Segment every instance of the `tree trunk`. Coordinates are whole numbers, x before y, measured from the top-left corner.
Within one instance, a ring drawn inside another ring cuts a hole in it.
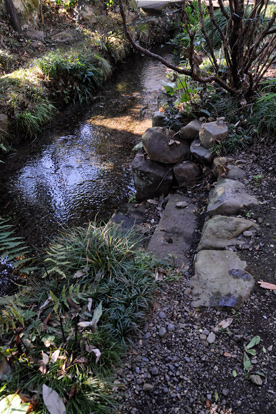
[[[16,10],[13,3],[13,0],[5,0],[5,4],[7,12],[10,17],[11,23],[13,27],[18,33],[22,33],[22,29],[20,24]]]

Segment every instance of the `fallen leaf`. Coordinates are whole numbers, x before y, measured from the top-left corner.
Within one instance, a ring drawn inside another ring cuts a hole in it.
[[[228,318],[224,320],[223,320],[220,322],[219,323],[214,329],[215,332],[219,331],[219,329],[225,329],[230,326],[230,325],[233,321],[233,318]]]
[[[208,409],[210,406],[211,405],[209,400],[206,400],[206,405]]]
[[[83,277],[85,274],[83,270],[80,270],[76,272],[75,273],[73,276],[74,279]]]
[[[52,298],[50,297],[48,297],[48,298],[43,304],[40,308],[38,313],[37,318],[39,319],[42,312],[49,304],[50,303],[52,302]]]
[[[75,384],[72,388],[69,393],[69,401],[73,398],[76,392],[77,388],[77,384]]]
[[[88,309],[89,313],[91,310],[93,301],[92,298],[88,298]]]
[[[43,401],[45,405],[50,413],[51,414],[66,414],[66,409],[62,399],[61,398],[56,391],[44,384],[43,385]]]
[[[256,282],[261,285],[259,286],[265,289],[274,290],[276,289],[276,285],[274,284],[272,284],[267,282],[261,281]]]
[[[232,354],[227,352],[225,352],[224,355],[226,357],[232,357]]]
[[[47,365],[49,361],[49,357],[47,353],[44,353],[42,350],[42,360],[45,365]]]
[[[53,352],[51,356],[51,362],[54,363],[56,362],[59,356],[60,352],[60,350],[57,350]]]

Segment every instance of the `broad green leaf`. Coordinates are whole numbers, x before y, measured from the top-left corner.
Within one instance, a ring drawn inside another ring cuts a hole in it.
[[[246,347],[246,353],[252,355],[252,356],[256,356],[256,350],[254,349],[247,349]]]
[[[261,340],[260,336],[256,336],[252,338],[252,339],[246,347],[246,349],[249,349],[259,344]]]

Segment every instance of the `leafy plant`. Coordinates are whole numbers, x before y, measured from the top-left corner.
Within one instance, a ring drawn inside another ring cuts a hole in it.
[[[260,133],[265,133],[269,140],[275,139],[276,133],[275,134],[276,128],[275,112],[276,110],[276,92],[267,92],[262,96],[258,98],[253,106],[253,112],[249,119],[249,124],[256,127],[257,125],[257,131]],[[275,87],[275,83],[271,83],[266,87]]]
[[[63,234],[51,244],[46,255],[46,271],[44,277],[31,280],[29,285],[13,296],[0,298],[0,320],[2,328],[0,354],[6,361],[10,368],[10,373],[0,394],[9,395],[19,388],[21,392],[29,396],[29,401],[36,400],[36,409],[46,412],[47,400],[44,394],[47,386],[57,402],[63,400],[68,414],[93,412],[98,413],[112,412],[112,403],[110,393],[110,386],[106,377],[113,365],[119,361],[130,333],[138,329],[140,324],[144,319],[155,294],[156,284],[153,274],[156,263],[152,256],[136,250],[139,239],[133,230],[124,234],[121,228],[115,225],[106,225],[98,227],[91,222],[87,229],[78,228]]]
[[[260,336],[256,336],[252,338],[252,339],[244,348],[244,352],[243,363],[244,369],[247,373],[249,371],[252,365],[250,358],[252,356],[256,356],[256,350],[254,349],[253,348],[260,343],[261,339]]]
[[[62,100],[67,103],[71,100],[77,100],[81,102],[89,99],[91,92],[101,85],[104,80],[111,74],[111,67],[107,61],[98,55],[94,54],[90,52],[76,54],[72,53],[67,56],[61,55],[57,52],[53,52],[39,60],[39,65],[43,73],[51,79],[51,90],[61,96]]]
[[[10,220],[0,217],[0,261],[3,261],[5,258],[8,262],[12,262],[13,268],[20,268],[21,272],[26,272],[27,274],[30,269],[24,268],[23,265],[30,259],[25,257],[29,253],[29,249],[25,245],[24,240],[20,237],[14,236],[15,231],[14,227],[10,224]]]

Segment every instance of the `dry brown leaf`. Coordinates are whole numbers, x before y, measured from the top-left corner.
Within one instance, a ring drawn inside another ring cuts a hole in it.
[[[274,290],[276,289],[276,285],[274,284],[272,284],[267,282],[261,281],[256,282],[261,286],[259,287],[261,287],[265,289]]]
[[[219,323],[214,329],[215,333],[216,332],[220,329],[225,329],[230,326],[230,325],[233,321],[233,318],[228,318],[224,320],[223,320],[220,322]]]
[[[224,352],[224,356],[227,357],[232,357],[232,354],[227,352]]]

